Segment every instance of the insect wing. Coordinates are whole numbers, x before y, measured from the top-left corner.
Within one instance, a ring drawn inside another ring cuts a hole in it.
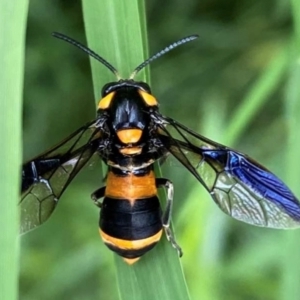
[[[81,169],[91,158],[97,150],[101,133],[95,126],[95,122],[92,122],[79,129],[66,139],[55,147],[23,165],[22,174],[22,182],[20,207],[21,213],[20,232],[24,233],[35,228],[45,222],[53,212],[59,199],[66,188],[75,176]]]
[[[273,174],[255,161],[245,155],[201,136],[179,123],[171,119],[156,115],[155,119],[160,128],[160,140],[170,153],[188,169],[208,191],[219,207],[227,214],[234,218],[254,225],[275,228],[291,228],[300,226],[300,204],[298,200],[284,183]]]

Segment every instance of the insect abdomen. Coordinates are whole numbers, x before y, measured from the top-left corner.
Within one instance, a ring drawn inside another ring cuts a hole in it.
[[[133,263],[141,256],[154,247],[160,239],[162,232],[161,210],[158,198],[155,193],[157,193],[153,171],[145,169],[145,173],[141,173],[137,176],[131,173],[127,174],[116,174],[111,169],[108,175],[106,191],[101,210],[100,219],[100,233],[105,244],[113,251],[120,255],[129,263]]]

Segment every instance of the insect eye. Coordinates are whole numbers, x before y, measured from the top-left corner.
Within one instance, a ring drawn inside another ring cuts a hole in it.
[[[115,90],[114,92],[112,92],[108,94],[100,100],[98,105],[98,109],[104,110],[108,108],[109,108],[112,99],[115,94]]]
[[[138,91],[140,95],[148,106],[157,106],[158,104],[158,103],[155,97],[152,95],[140,89]]]

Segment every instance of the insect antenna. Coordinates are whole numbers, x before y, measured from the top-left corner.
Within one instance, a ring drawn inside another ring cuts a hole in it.
[[[52,35],[57,38],[67,42],[75,46],[83,51],[92,57],[99,61],[105,66],[113,73],[114,73],[118,80],[122,79],[121,78],[117,70],[108,62],[103,58],[90,49],[85,46],[77,41],[63,34],[55,32],[53,32]]]
[[[129,79],[133,79],[139,71],[156,59],[163,55],[179,46],[196,39],[200,36],[197,35],[192,35],[183,38],[171,44],[162,50],[158,52],[146,60],[136,67],[130,76]]]

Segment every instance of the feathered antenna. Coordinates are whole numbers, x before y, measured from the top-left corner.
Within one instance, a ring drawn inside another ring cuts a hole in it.
[[[178,47],[179,46],[196,39],[200,36],[197,35],[192,35],[183,38],[171,44],[162,50],[158,52],[152,56],[136,67],[130,76],[129,79],[133,79],[139,71],[156,59],[160,57],[170,51]]]
[[[108,62],[103,58],[87,47],[75,40],[63,34],[55,32],[53,32],[52,35],[57,38],[65,41],[75,46],[91,56],[92,57],[99,61],[104,65],[113,73],[114,73],[118,80],[122,79],[121,78],[117,70]]]
[[[158,52],[146,60],[136,67],[129,77],[129,79],[133,80],[137,73],[153,61],[158,58],[170,51],[178,47],[179,46],[196,39],[200,36],[197,35],[192,35],[183,38],[171,44],[162,50]],[[65,35],[60,33],[55,32],[51,34],[57,38],[65,41],[75,46],[91,56],[92,57],[99,61],[104,65],[113,73],[114,73],[117,78],[117,80],[121,80],[121,78],[117,70],[108,62],[103,58],[87,47],[75,40]]]

